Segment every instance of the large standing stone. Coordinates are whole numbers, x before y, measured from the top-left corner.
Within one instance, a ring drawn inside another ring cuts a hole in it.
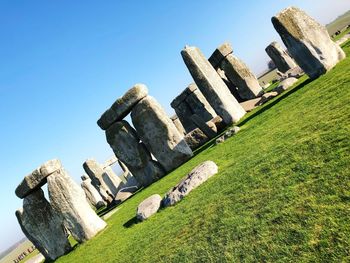
[[[15,191],[16,195],[20,198],[23,198],[29,194],[33,191],[40,188],[40,187],[46,183],[46,178],[51,174],[57,170],[61,168],[61,164],[59,160],[57,159],[53,159],[48,161],[35,170],[30,174],[24,177],[22,181],[18,186]]]
[[[181,135],[185,135],[186,133],[186,131],[183,125],[177,115],[175,115],[171,117],[171,119],[175,126],[178,130]]]
[[[192,150],[194,150],[205,144],[205,143],[209,141],[209,137],[199,128],[197,128],[186,134],[185,139],[186,142]]]
[[[105,228],[106,224],[101,218],[99,218],[89,205],[83,191],[62,168],[61,169],[52,174],[47,178],[48,186],[48,190],[51,206],[63,216],[65,225],[75,239],[79,242],[83,242],[92,238],[100,231]]]
[[[240,97],[247,100],[252,99],[258,96],[263,92],[261,87],[256,77],[247,66],[245,63],[235,56],[233,54],[233,49],[229,43],[224,43],[216,49],[212,55],[208,60],[211,61],[212,65],[216,65],[224,71],[228,79],[237,87],[237,91]]]
[[[192,156],[192,152],[190,148],[187,144],[161,106],[153,97],[147,96],[138,103],[133,109],[131,113],[132,121],[142,141],[167,172],[171,171],[186,161]]]
[[[99,193],[96,189],[91,183],[91,179],[89,178],[82,181],[81,186],[85,193],[87,199],[91,205],[98,209],[106,205]]]
[[[218,115],[222,117],[226,124],[231,124],[237,122],[246,113],[235,98],[233,96],[223,81],[214,69],[201,52],[197,47],[192,47],[186,46],[181,52],[182,57],[192,76],[198,87],[210,104],[214,109]]]
[[[59,257],[70,251],[71,247],[63,223],[63,218],[59,216],[55,210],[53,210],[49,202],[45,199],[43,190],[37,189],[23,199],[23,209],[17,210],[16,215],[18,221],[23,232],[27,237],[45,257],[48,260],[54,260]]]
[[[117,99],[109,109],[104,113],[103,113],[101,117],[97,122],[101,129],[105,130],[113,123],[121,120],[128,115],[135,104],[136,104],[148,94],[148,90],[146,86],[142,84],[136,84],[121,97]]]
[[[189,132],[196,128],[196,126],[191,119],[192,114],[196,114],[200,117],[206,122],[218,115],[216,113],[207,100],[198,88],[195,83],[191,83],[185,90],[172,101],[171,105],[179,117],[180,120],[183,124],[185,128],[186,132]]]
[[[91,178],[92,184],[99,192],[102,197],[106,200],[107,197],[107,200],[109,195],[113,195],[113,199],[118,191],[118,190],[113,184],[106,174],[105,173],[102,167],[96,160],[92,159],[88,159],[84,162],[83,167],[85,171],[89,176]]]
[[[169,191],[163,199],[163,206],[165,207],[173,205],[181,200],[193,190],[203,183],[211,177],[218,172],[218,168],[216,164],[212,161],[205,161],[196,167],[177,185]]]
[[[119,190],[121,186],[122,181],[114,172],[110,166],[103,168],[103,179],[106,184],[109,188],[114,196],[116,195]]]
[[[162,199],[160,195],[156,194],[153,195],[149,197],[144,200],[138,205],[137,210],[136,216],[138,220],[143,221],[145,220],[157,212],[159,209],[160,208]]]
[[[106,131],[106,135],[107,141],[113,150],[118,159],[120,159],[127,167],[131,172],[141,186],[147,186],[161,178],[165,174],[163,169],[157,161],[153,161],[150,153],[145,146],[140,140],[137,133],[130,125],[127,121],[121,121],[115,123],[109,127]],[[142,121],[147,122],[147,119]]]
[[[345,54],[339,46],[331,40],[325,27],[309,16],[303,11],[295,7],[290,7],[283,10],[274,17],[272,17],[272,23],[291,55],[297,63],[311,79],[316,78],[325,73],[336,65],[341,60],[345,58]]]
[[[286,51],[282,49],[282,47],[275,41],[268,45],[265,50],[266,52],[272,60],[278,69],[280,71],[284,73],[289,70],[292,69],[297,66],[296,64]]]

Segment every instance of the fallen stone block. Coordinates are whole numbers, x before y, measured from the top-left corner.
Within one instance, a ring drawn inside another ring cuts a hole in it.
[[[201,129],[197,128],[186,134],[185,139],[186,142],[193,151],[203,145],[211,139],[206,135],[204,133]]]
[[[147,198],[138,205],[137,210],[136,216],[138,220],[143,221],[145,220],[154,214],[158,211],[161,205],[162,199],[160,195],[156,194],[153,195]]]
[[[273,91],[278,93],[279,94],[285,91],[292,86],[299,80],[295,78],[288,78],[286,79],[281,82],[280,83],[277,87],[273,89]]]

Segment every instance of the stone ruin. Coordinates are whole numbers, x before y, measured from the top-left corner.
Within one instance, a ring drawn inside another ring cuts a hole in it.
[[[283,51],[282,47],[275,41],[273,42],[267,46],[265,50],[276,66],[279,71],[283,73],[285,73],[289,70],[294,68],[298,66],[297,65],[287,52],[284,49]]]
[[[185,141],[183,135],[178,130],[160,105],[155,99],[148,95],[148,90],[146,86],[142,84],[136,84],[120,98],[115,101],[110,108],[104,112],[97,123],[101,129],[105,130],[107,140],[117,158],[127,167],[140,185],[142,187],[148,186],[162,177],[168,172],[174,169],[192,157],[192,151]],[[134,128],[124,119],[130,112]]]
[[[309,16],[303,11],[295,7],[290,7],[283,10],[271,19],[274,27],[279,34],[288,51],[296,62],[307,75],[312,79],[316,78],[325,73],[336,65],[341,60],[345,58],[345,53],[337,44],[332,41],[325,27]]]
[[[105,227],[106,223],[96,215],[89,205],[83,191],[71,178],[62,166],[59,160],[54,159],[45,163],[24,178],[15,191],[16,195],[23,200],[23,207],[16,211],[16,216],[23,232],[44,256],[48,260],[53,260],[67,253],[72,249],[68,239],[68,232],[79,242],[83,242],[90,239]],[[46,182],[48,187],[49,201],[45,198],[43,190],[41,188]]]

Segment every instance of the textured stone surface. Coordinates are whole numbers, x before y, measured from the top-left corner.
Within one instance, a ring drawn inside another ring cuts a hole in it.
[[[103,113],[101,117],[97,122],[101,129],[105,130],[114,122],[122,120],[125,116],[129,114],[133,106],[139,102],[142,99],[147,96],[148,90],[146,86],[142,84],[136,84],[121,97],[117,99],[109,109],[104,113]]]
[[[161,205],[162,199],[160,195],[156,194],[153,195],[147,198],[138,205],[137,210],[136,216],[138,220],[143,221],[145,220],[154,214],[158,211]]]
[[[221,62],[220,67],[225,73],[228,79],[237,86],[237,91],[240,97],[247,100],[252,99],[262,94],[262,89],[256,77],[253,73],[244,62],[237,57],[232,54],[228,54]],[[226,42],[224,45],[228,45]]]
[[[223,135],[216,139],[216,145],[221,143],[225,141],[229,138],[236,134],[240,131],[240,128],[238,126],[234,126],[234,127],[228,129]]]
[[[103,169],[103,176],[102,176],[105,183],[111,190],[111,193],[115,196],[119,190],[121,186],[122,181],[114,172],[110,166],[108,166]]]
[[[83,163],[83,167],[86,173],[87,173],[91,180],[92,185],[96,188],[102,197],[105,201],[110,202],[110,196],[112,196],[112,201],[115,196],[117,192],[117,190],[112,187],[112,189],[106,184],[105,179],[106,181],[106,176],[104,175],[104,171],[102,167],[96,160],[92,159],[88,159]]]
[[[18,221],[24,234],[48,260],[54,260],[59,257],[70,251],[71,247],[68,239],[68,235],[65,231],[63,224],[63,218],[56,212],[52,208],[49,202],[45,199],[43,190],[37,189],[23,199],[23,209],[17,210],[16,215]]]
[[[209,58],[208,60],[214,68],[219,68],[221,63],[228,55],[233,53],[233,51],[232,47],[229,43],[225,42],[225,43],[219,46],[213,53]]]
[[[100,231],[105,228],[106,224],[101,218],[99,218],[89,205],[86,199],[84,192],[62,168],[61,169],[50,175],[47,180],[48,186],[48,190],[51,206],[63,216],[65,225],[74,238],[79,242],[83,242],[92,238]]]
[[[316,78],[325,73],[336,65],[341,60],[345,58],[345,54],[339,46],[331,40],[325,27],[309,16],[303,11],[295,7],[290,7],[283,10],[274,17],[272,19],[273,25],[280,36],[288,51],[297,63],[311,79]]]
[[[138,189],[136,186],[129,186],[131,187],[127,187],[120,189],[116,196],[115,201],[116,204],[118,204],[124,201],[133,195]]]
[[[207,135],[199,128],[197,128],[186,134],[185,139],[186,142],[193,151],[207,142],[209,141],[209,139]]]
[[[102,198],[99,193],[96,189],[91,183],[91,179],[89,178],[88,178],[83,181],[82,180],[81,186],[85,193],[87,199],[91,205],[98,209],[106,205],[106,204]]]
[[[218,172],[218,168],[216,164],[212,161],[205,161],[196,167],[184,178],[183,178],[181,182],[174,187],[167,193],[163,199],[162,205],[165,207],[173,205],[180,201],[194,189],[196,188]]]
[[[147,186],[164,176],[165,172],[164,171],[158,162],[152,160],[151,154],[147,149],[144,143],[140,142],[138,135],[128,122],[124,121],[114,123],[106,132],[107,141],[113,150],[118,159],[125,164],[141,186]]]
[[[53,159],[48,161],[35,170],[31,173],[29,175],[25,176],[21,183],[18,186],[15,191],[16,194],[19,198],[23,198],[29,194],[33,191],[39,188],[46,183],[46,178],[51,174],[57,170],[60,169],[61,165],[60,161],[57,159]]]
[[[197,127],[195,125],[190,118],[191,114],[192,116],[192,111],[190,105],[188,105],[184,100],[178,104],[177,104],[176,108],[174,105],[173,107],[186,132],[187,133],[191,131]]]
[[[244,110],[233,96],[223,81],[212,66],[206,59],[199,49],[195,47],[186,46],[182,51],[181,54],[185,63],[198,87],[217,114],[220,115],[226,124],[231,124],[238,121],[242,117],[247,113]]]
[[[214,123],[210,121],[206,122],[199,116],[197,114],[193,114],[191,117],[192,121],[197,125],[197,127],[201,129],[207,137],[211,138],[215,137],[217,133],[217,129]]]
[[[138,133],[140,138],[146,146],[167,172],[172,170],[179,166],[186,161],[192,156],[192,151],[178,131],[159,103],[154,98],[147,96],[138,103],[133,109],[131,113],[132,122]]]
[[[261,99],[259,96],[258,98],[250,99],[252,100],[247,100],[243,102],[240,103],[240,105],[244,108],[246,112],[249,112],[258,106],[258,102],[259,103]]]
[[[173,123],[181,135],[185,135],[186,133],[186,131],[180,120],[177,115],[175,115],[171,117],[171,119]]]
[[[289,70],[292,69],[298,65],[294,62],[294,61],[285,50],[283,50],[281,46],[276,42],[275,41],[271,43],[271,44],[267,46],[265,50],[266,52],[272,60],[278,69],[280,71],[284,73]]]
[[[295,84],[298,80],[299,79],[293,78],[288,78],[284,80],[280,82],[280,83],[277,87],[273,89],[273,91],[278,93],[279,94],[286,90]]]
[[[216,126],[217,130],[217,132],[219,132],[223,130],[223,128],[224,130],[226,126],[224,122],[220,116],[218,116],[214,117],[211,121]]]

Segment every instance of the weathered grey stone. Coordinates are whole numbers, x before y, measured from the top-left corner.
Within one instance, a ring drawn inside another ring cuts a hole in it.
[[[233,53],[233,50],[231,45],[227,42],[225,42],[225,43],[219,46],[213,53],[208,60],[214,68],[220,68],[220,65],[221,63],[228,55]]]
[[[192,116],[192,111],[190,105],[184,100],[178,104],[177,104],[176,108],[174,105],[173,107],[186,132],[187,133],[191,131],[197,127],[195,125],[190,118],[191,114]]]
[[[228,129],[223,135],[216,139],[216,143],[215,143],[216,145],[222,143],[228,139],[229,138],[236,134],[240,131],[240,128],[238,126],[234,126],[234,127]]]
[[[145,220],[154,214],[158,211],[161,205],[162,199],[160,195],[156,194],[153,195],[149,197],[144,200],[138,205],[137,210],[136,216],[138,220],[143,221]]]
[[[105,201],[110,202],[110,195],[112,195],[112,201],[115,196],[118,190],[112,187],[112,190],[106,183],[106,176],[102,167],[96,160],[92,159],[88,159],[83,163],[83,167],[86,173],[87,173],[91,180],[92,185],[96,188],[102,197]]]
[[[209,140],[208,136],[204,134],[204,132],[199,128],[197,128],[186,134],[185,139],[186,142],[192,150],[194,150],[205,144],[205,143],[209,141]]]
[[[68,236],[64,228],[63,219],[55,210],[53,210],[49,202],[45,199],[43,190],[39,189],[33,191],[23,199],[23,209],[17,210],[16,215],[18,221],[23,232],[27,237],[45,257],[48,260],[54,260],[63,255],[72,249],[68,240]]]
[[[236,85],[239,96],[243,99],[249,100],[261,95],[263,91],[256,77],[244,62],[237,57],[232,54],[228,54],[223,60],[220,65],[220,67],[225,73],[227,77],[230,81]],[[227,43],[224,44],[228,45]]]
[[[243,102],[240,103],[240,105],[244,108],[246,112],[250,112],[251,111],[258,106],[258,105],[261,100],[261,99],[259,96],[258,98],[250,99],[252,100],[247,100]]]
[[[286,90],[295,84],[298,80],[299,79],[293,78],[288,78],[284,80],[280,82],[280,83],[277,87],[273,89],[273,91],[278,93],[279,94]]]
[[[217,73],[198,48],[186,46],[182,51],[181,54],[185,63],[198,87],[217,114],[222,117],[226,124],[230,124],[238,121],[246,113],[243,108],[239,105],[238,101],[232,95],[223,81]]]
[[[109,127],[106,131],[106,135],[107,141],[113,150],[118,159],[122,161],[127,167],[136,179],[138,183],[142,186],[147,186],[164,176],[165,173],[159,163],[155,161],[153,161],[150,153],[145,146],[140,140],[136,131],[132,128],[128,122],[124,121],[120,121],[115,123]],[[142,120],[146,122],[148,120]]]
[[[186,131],[177,115],[175,115],[171,117],[171,119],[173,123],[181,135],[185,135],[186,133]]]
[[[81,182],[81,186],[85,193],[87,199],[91,205],[97,209],[98,209],[106,205],[106,204],[102,198],[99,193],[96,189],[91,183],[91,179],[89,178],[86,179]]]
[[[218,172],[218,168],[216,164],[212,161],[205,161],[193,169],[188,175],[183,178],[181,182],[174,187],[167,193],[163,199],[162,204],[165,207],[170,206],[175,204],[181,200],[186,196],[194,189],[196,188]]]
[[[217,131],[218,132],[219,132],[226,128],[226,126],[224,122],[220,116],[217,116],[213,118],[210,122],[214,123],[215,127],[216,125]]]
[[[257,104],[257,106],[263,105],[265,103],[270,100],[279,95],[279,93],[272,91],[270,92],[268,92],[263,95],[260,99],[260,100]]]
[[[109,109],[104,113],[103,113],[101,117],[97,122],[101,129],[105,130],[113,123],[122,119],[129,114],[134,105],[138,103],[142,99],[148,95],[148,90],[146,86],[142,84],[136,84],[121,97],[117,99]]]
[[[179,166],[186,161],[192,156],[192,151],[178,131],[159,103],[154,98],[147,96],[138,103],[133,109],[131,113],[132,121],[139,135],[139,136],[146,146],[167,172],[172,170]]]
[[[103,169],[103,176],[102,176],[104,181],[111,191],[114,197],[116,195],[119,190],[121,186],[122,181],[121,180],[114,172],[110,166],[108,166]]]
[[[89,205],[83,191],[62,168],[61,169],[50,175],[47,180],[48,186],[48,191],[52,207],[62,215],[64,219],[64,223],[66,227],[77,242],[83,242],[90,239],[103,229],[105,228],[106,224],[101,218],[99,218]]]
[[[118,160],[116,156],[113,156],[111,157],[105,161],[103,165],[103,169],[104,169],[109,166],[112,166],[118,162]]]
[[[290,7],[283,10],[272,18],[272,23],[288,50],[288,51],[297,63],[311,79],[316,78],[325,73],[336,65],[341,60],[345,58],[345,54],[339,46],[331,40],[325,27],[309,16],[303,11],[295,7]]]
[[[46,178],[51,174],[57,170],[60,169],[61,165],[60,161],[57,159],[53,159],[48,161],[35,170],[30,174],[24,177],[22,181],[18,186],[15,191],[16,194],[19,198],[23,198],[29,194],[33,191],[40,188],[40,187],[46,183]]]
[[[285,50],[283,50],[281,46],[276,42],[275,41],[273,42],[267,46],[265,50],[266,52],[272,60],[278,69],[280,71],[284,73],[289,70],[294,68],[298,66]]]
[[[126,200],[134,194],[138,189],[136,186],[130,186],[132,187],[127,187],[120,189],[115,198],[115,203],[118,204],[125,201]]]
[[[191,117],[192,121],[202,130],[207,137],[211,138],[215,137],[217,133],[217,129],[214,123],[209,121],[207,122],[206,122],[200,117],[196,114],[193,114]]]

